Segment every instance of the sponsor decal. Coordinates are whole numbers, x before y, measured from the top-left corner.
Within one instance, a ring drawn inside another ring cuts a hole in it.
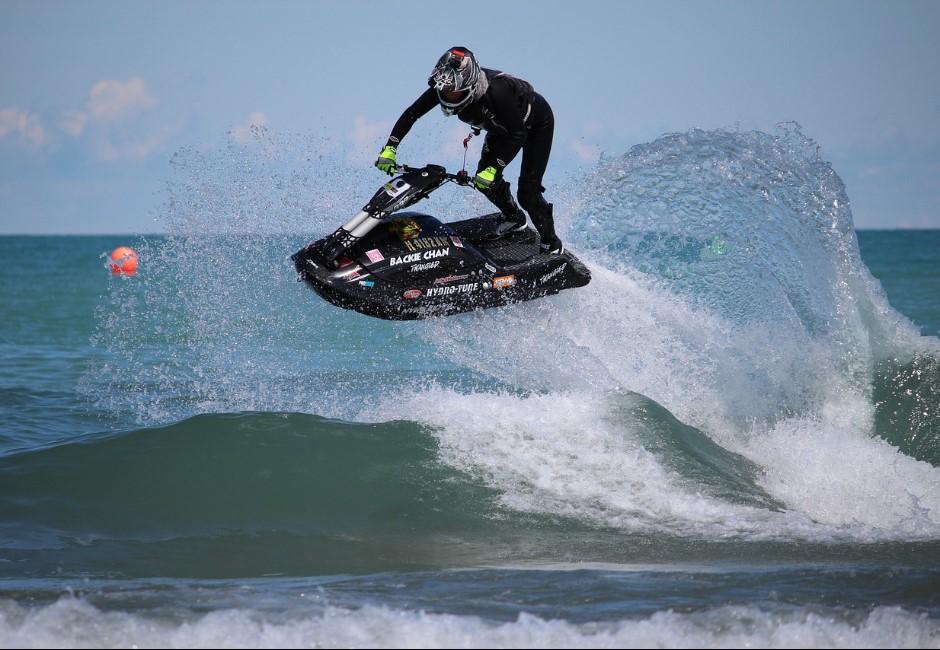
[[[319,268],[319,264],[318,266],[313,260],[307,258],[306,263],[311,266],[315,269]]]
[[[544,275],[538,280],[538,284],[541,285],[545,283],[559,275],[567,266],[567,261],[561,265],[550,272]]]
[[[492,285],[494,289],[504,289],[513,286],[515,283],[515,275],[509,275],[507,276],[499,276],[493,278]]]
[[[375,282],[370,280],[362,280],[358,282],[360,286],[371,288],[375,285]]]
[[[395,197],[411,187],[407,182],[400,179],[387,183],[383,187],[390,197]]]
[[[425,259],[425,261],[448,256],[451,250],[450,249],[439,249],[429,250],[422,252],[417,252],[395,257],[389,258],[389,267],[405,264],[416,263]]]
[[[432,237],[408,238],[411,240],[404,242],[406,247],[409,251],[413,251],[437,248],[446,248],[450,246],[450,242],[447,237],[436,236]]]
[[[452,275],[438,278],[434,280],[433,284],[446,284],[454,282],[468,278],[470,274],[464,274],[462,275]]]
[[[436,268],[440,265],[440,260],[419,264],[415,264],[410,267],[410,272],[418,272],[430,270]]]
[[[382,253],[377,249],[373,249],[366,252],[366,255],[371,263],[379,263],[385,259]]]
[[[413,219],[403,218],[405,219],[395,219],[389,223],[389,232],[398,236],[400,240],[406,242],[419,237],[421,232],[421,226]]]
[[[438,287],[434,287],[427,289],[425,295],[428,297],[447,296],[447,295],[471,293],[475,291],[479,286],[479,284],[475,282],[458,285],[444,286]]]
[[[495,273],[497,269],[496,268],[496,267],[488,263],[485,263],[485,268],[491,273]]]
[[[451,236],[450,238],[453,243],[454,246],[458,247],[463,248],[463,245],[462,241],[459,237],[455,236]]]
[[[411,300],[421,297],[422,293],[421,289],[411,289],[403,292],[403,298]]]

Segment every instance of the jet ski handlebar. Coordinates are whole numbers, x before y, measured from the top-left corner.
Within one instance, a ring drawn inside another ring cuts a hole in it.
[[[465,169],[458,172],[456,174],[447,172],[443,166],[429,164],[423,167],[415,167],[408,165],[400,165],[396,166],[395,170],[400,173],[407,172],[419,172],[432,171],[438,174],[443,178],[447,180],[452,181],[460,185],[466,186],[470,184],[471,178],[469,174]]]
[[[440,165],[428,164],[423,167],[414,167],[407,165],[397,165],[394,171],[405,175],[382,186],[362,210],[323,242],[322,257],[327,262],[333,262],[341,253],[349,248],[371,231],[385,216],[414,204],[427,196],[446,182],[454,182],[459,185],[466,186],[470,185],[470,176],[464,169],[454,175]]]

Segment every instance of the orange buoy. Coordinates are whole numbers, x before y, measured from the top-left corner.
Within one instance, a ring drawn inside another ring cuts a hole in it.
[[[111,251],[109,267],[113,275],[125,275],[130,276],[135,275],[138,267],[138,257],[136,251],[129,247],[125,246],[121,246]]]

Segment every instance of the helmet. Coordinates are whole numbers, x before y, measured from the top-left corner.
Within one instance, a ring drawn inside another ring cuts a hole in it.
[[[435,89],[443,112],[447,115],[453,115],[484,95],[488,87],[488,81],[485,73],[480,67],[471,51],[463,47],[452,47],[439,59],[428,80],[428,84]]]

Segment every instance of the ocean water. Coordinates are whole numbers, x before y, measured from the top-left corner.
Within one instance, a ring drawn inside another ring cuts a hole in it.
[[[812,142],[791,125],[776,133],[704,131],[673,134],[603,161],[586,177],[554,189],[561,234],[594,273],[590,286],[538,301],[426,322],[390,323],[333,308],[296,281],[287,257],[343,220],[378,183],[373,175],[348,176],[315,156],[317,143],[259,133],[251,145],[180,152],[173,160],[166,204],[158,216],[168,235],[133,237],[0,237],[0,296],[0,647],[643,647],[940,647],[940,231],[854,232],[847,190]],[[124,243],[138,248],[142,269],[136,277],[110,277],[102,255]],[[483,207],[477,196],[440,191],[428,209],[446,217]]]

